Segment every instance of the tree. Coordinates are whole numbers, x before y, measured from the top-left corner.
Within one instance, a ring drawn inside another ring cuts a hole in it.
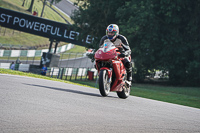
[[[198,16],[200,15],[200,0],[192,0],[194,1],[186,0],[169,1],[163,0],[155,0],[151,1],[147,0],[139,1],[141,0],[134,0],[125,3],[127,4],[119,8],[117,12],[117,16],[120,20],[120,22],[123,32],[128,35],[127,37],[130,42],[133,48],[133,56],[137,68],[136,75],[143,75],[149,70],[157,69],[169,71],[169,78],[172,84],[182,84],[189,83],[199,85],[200,77],[200,44],[199,46],[200,37],[200,20]],[[143,77],[145,76],[138,76]]]
[[[43,2],[43,6],[42,10],[41,15],[40,17],[44,16],[43,15],[46,3],[47,0],[40,0]],[[58,3],[62,0],[52,0],[50,1],[51,5],[54,3]]]
[[[132,58],[134,59],[136,68],[135,73],[138,81],[142,81],[147,73],[150,71],[158,70],[169,71],[169,79],[172,84],[185,84],[200,85],[200,47],[199,43],[200,39],[200,18],[198,17],[200,14],[200,0],[178,0],[174,1],[170,0],[169,1],[163,0],[128,0],[124,1],[120,0],[78,0],[78,3],[82,2],[82,6],[80,6],[79,10],[74,12],[72,18],[75,22],[74,26],[81,28],[81,33],[88,35],[88,34],[97,37],[91,45],[87,45],[88,48],[98,48],[98,42],[105,33],[105,29],[109,23],[113,23],[118,24],[120,28],[120,32],[127,37],[132,51]]]
[[[31,0],[31,4],[28,10],[30,12],[32,12],[33,7],[34,3],[34,0]]]
[[[44,11],[44,9],[46,4],[46,0],[43,0],[43,6],[41,14],[40,18],[41,16],[42,18]]]
[[[79,27],[81,29],[81,33],[83,33],[83,35],[91,35],[97,38],[95,38],[93,43],[89,45],[88,43],[87,47],[90,48],[92,48],[97,49],[99,44],[98,44],[100,39],[104,34],[105,36],[105,30],[108,25],[112,23],[118,23],[118,19],[114,16],[116,16],[116,12],[118,8],[119,7],[125,4],[125,1],[121,0],[78,0],[78,3],[76,3],[77,5],[81,2],[81,6],[79,6],[79,10],[74,11],[73,15],[71,17],[73,20],[75,24],[74,25],[75,27]]]
[[[23,0],[22,6],[24,6],[26,0]]]

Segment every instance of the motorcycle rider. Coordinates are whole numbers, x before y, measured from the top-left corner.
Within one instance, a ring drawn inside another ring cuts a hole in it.
[[[118,48],[119,48],[121,55],[120,53],[120,57],[126,57],[122,61],[126,69],[127,73],[127,79],[128,81],[132,81],[132,64],[130,60],[131,54],[131,50],[129,46],[129,44],[127,40],[123,35],[119,34],[119,29],[118,25],[114,24],[110,24],[110,26],[109,24],[106,30],[106,35],[102,37],[100,41],[99,46],[100,48],[104,43],[106,41],[110,41]]]

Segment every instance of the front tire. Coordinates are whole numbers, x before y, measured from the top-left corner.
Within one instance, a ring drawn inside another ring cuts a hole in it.
[[[108,71],[106,70],[101,70],[99,76],[99,90],[101,95],[105,97],[106,96],[109,94],[110,90],[110,83],[107,81],[109,80],[108,77]]]

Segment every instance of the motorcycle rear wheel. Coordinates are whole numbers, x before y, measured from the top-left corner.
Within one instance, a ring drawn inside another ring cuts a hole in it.
[[[128,98],[130,94],[130,87],[126,82],[125,85],[122,91],[121,92],[117,92],[118,97],[124,99]]]
[[[106,96],[109,94],[110,90],[110,83],[107,81],[109,80],[108,77],[108,71],[106,70],[101,70],[99,76],[99,90],[101,95],[105,97]]]

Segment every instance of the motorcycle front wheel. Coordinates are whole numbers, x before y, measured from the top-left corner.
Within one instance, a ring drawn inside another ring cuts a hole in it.
[[[99,76],[99,90],[101,95],[105,97],[106,96],[109,94],[110,90],[110,84],[108,80],[109,80],[108,77],[108,71],[106,70],[101,70]]]

